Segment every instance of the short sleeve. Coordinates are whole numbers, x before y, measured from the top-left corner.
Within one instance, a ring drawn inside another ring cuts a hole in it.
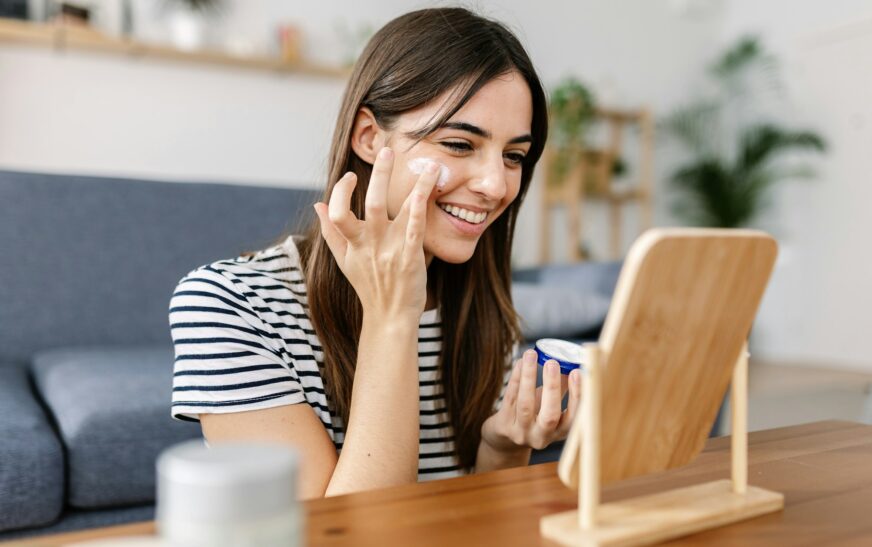
[[[190,273],[179,282],[170,301],[169,320],[175,352],[172,398],[172,415],[176,420],[199,421],[198,415],[204,413],[226,413],[260,409],[305,402],[305,397],[293,365],[284,359],[280,339],[269,324],[261,319],[243,282],[232,274],[205,266]]]

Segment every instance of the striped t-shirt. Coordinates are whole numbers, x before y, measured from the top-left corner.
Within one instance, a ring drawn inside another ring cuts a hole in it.
[[[309,319],[304,278],[294,240],[291,236],[284,243],[248,256],[215,262],[192,271],[179,282],[170,303],[169,318],[175,352],[172,404],[172,415],[175,419],[197,421],[200,413],[227,413],[304,403],[312,407],[339,452],[342,448],[344,433],[342,419],[329,408],[322,379],[323,356],[322,347]],[[420,401],[419,481],[461,475],[437,366],[441,343],[441,328],[438,309],[424,311],[419,323],[418,338]]]

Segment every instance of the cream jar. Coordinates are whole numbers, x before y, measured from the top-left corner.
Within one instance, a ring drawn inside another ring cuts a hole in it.
[[[164,451],[157,460],[158,485],[156,519],[162,545],[192,547],[298,546],[303,544],[303,518],[301,505],[297,500],[297,477],[298,459],[296,453],[286,445],[263,443],[221,443],[207,448],[201,439],[176,445]]]

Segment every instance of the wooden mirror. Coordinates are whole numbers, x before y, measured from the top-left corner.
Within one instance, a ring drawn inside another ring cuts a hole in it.
[[[642,234],[628,253],[598,345],[584,346],[587,353],[581,416],[576,421],[566,442],[557,471],[565,485],[577,489],[587,479],[586,494],[580,496],[580,510],[567,521],[556,515],[543,518],[542,531],[567,528],[574,545],[580,531],[584,537],[606,537],[601,534],[585,535],[585,529],[603,532],[608,523],[595,521],[599,485],[683,466],[694,460],[703,448],[734,374],[747,366],[746,341],[776,259],[778,245],[769,235],[759,231],[714,229],[655,229]],[[748,496],[741,480],[725,487],[724,504],[732,503],[730,495]],[[766,510],[783,506],[782,495],[753,488],[754,495],[766,493]],[[672,500],[678,505],[695,503],[691,498]],[[739,519],[763,508],[755,504]],[[676,521],[663,523],[678,531]]]

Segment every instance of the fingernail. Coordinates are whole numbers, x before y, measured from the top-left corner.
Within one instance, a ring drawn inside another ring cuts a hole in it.
[[[385,160],[390,159],[392,155],[392,151],[389,147],[385,147],[380,150],[379,154],[379,158]]]
[[[434,162],[428,162],[428,163],[425,168],[425,170],[428,174],[432,174],[436,173],[439,168],[438,164]]]

